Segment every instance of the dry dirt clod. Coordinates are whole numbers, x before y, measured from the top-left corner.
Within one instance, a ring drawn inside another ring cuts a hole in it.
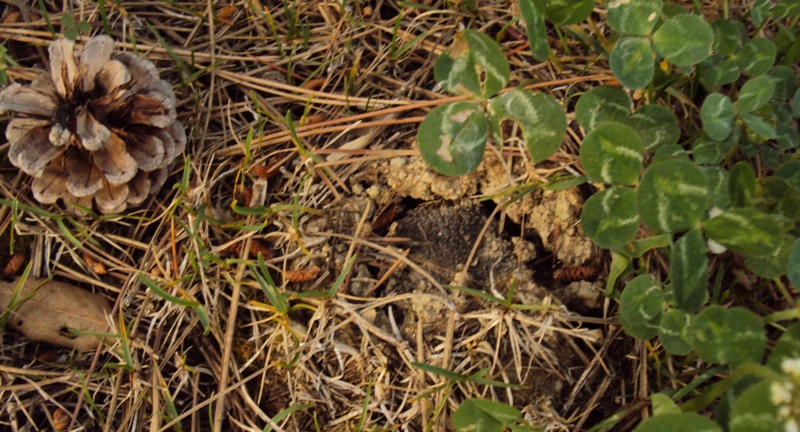
[[[167,171],[186,145],[186,136],[175,109],[176,99],[171,86],[160,79],[154,65],[150,62],[126,53],[114,55],[114,40],[107,36],[97,36],[87,40],[83,49],[76,49],[74,42],[66,39],[55,40],[49,47],[50,73],[42,73],[27,87],[15,82],[0,93],[0,113],[13,113],[5,133],[10,145],[8,153],[10,162],[34,178],[31,187],[34,196],[40,203],[51,204],[62,198],[66,203],[91,208],[93,200],[101,213],[118,213],[143,203],[148,196],[158,191],[166,181]]]
[[[582,280],[571,283],[564,288],[561,296],[562,300],[567,306],[572,311],[583,313],[599,309],[601,306],[604,298],[603,294],[604,286],[602,282],[594,282]]]
[[[437,173],[420,157],[412,157],[410,158],[396,158],[381,167],[387,183],[396,194],[402,197],[409,197],[428,201],[436,199],[455,200],[477,193],[477,172],[458,177],[452,176],[447,176]]]
[[[97,337],[85,335],[71,337],[64,331],[73,330],[85,332],[106,333],[110,330],[106,318],[111,312],[111,306],[106,298],[89,292],[67,283],[50,280],[28,278],[15,296],[15,292],[18,282],[0,282],[0,313],[10,312],[7,324],[33,341],[41,341],[82,351],[90,351],[96,349],[100,341]]]
[[[508,218],[515,223],[532,228],[541,238],[544,248],[554,253],[564,266],[570,267],[583,265],[592,259],[596,252],[591,240],[582,232],[579,222],[584,200],[576,187],[567,190],[553,191],[537,189],[525,195],[520,199],[505,207],[503,211]],[[501,162],[496,157],[487,157],[480,166],[480,192],[485,195],[494,195],[512,186],[509,175]],[[523,167],[518,163],[510,168],[514,177],[526,176]],[[506,197],[500,197],[495,200],[499,205]]]

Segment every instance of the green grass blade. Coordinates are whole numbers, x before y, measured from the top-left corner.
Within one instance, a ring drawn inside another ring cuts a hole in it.
[[[296,412],[311,408],[315,406],[314,404],[300,404],[298,405],[291,406],[280,411],[275,416],[271,418],[272,423],[276,424]],[[263,432],[271,432],[274,428],[268,424],[263,428]]]

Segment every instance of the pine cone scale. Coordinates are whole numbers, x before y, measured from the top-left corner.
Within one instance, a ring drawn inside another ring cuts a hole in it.
[[[140,171],[132,181],[128,183],[129,189],[128,203],[132,205],[140,205],[147,197],[150,193],[151,185],[150,176],[148,172]]]
[[[175,122],[166,129],[168,133],[172,138],[174,142],[174,152],[176,158],[180,154],[184,152],[187,142],[187,138],[183,126],[179,123]]]
[[[82,80],[82,84],[84,92],[92,92],[94,89],[97,75],[111,59],[114,48],[114,40],[107,36],[98,36],[88,40],[81,55],[81,63],[85,68]]]
[[[28,134],[35,128],[42,128],[46,129],[50,124],[50,122],[46,120],[26,118],[15,118],[10,121],[6,131],[6,137],[13,147],[15,142],[20,140]],[[21,144],[19,143],[15,145]]]
[[[114,56],[113,62],[118,62],[124,65],[127,71],[129,71],[130,75],[136,77],[135,81],[124,93],[125,97],[129,97],[151,87],[156,82],[160,81],[157,71],[152,63],[134,56],[128,53],[122,53]]]
[[[28,174],[34,177],[40,177],[43,173],[46,166],[55,158],[61,154],[62,149],[52,145],[49,140],[46,128],[34,128],[31,132],[21,139],[12,143],[12,147],[16,147],[13,151],[18,167]],[[12,153],[11,148],[9,153]]]
[[[69,177],[66,184],[68,190],[74,197],[91,197],[103,187],[103,173],[92,163],[90,158],[79,150],[69,154],[66,158],[66,162],[69,167]]]
[[[169,126],[172,122],[171,117],[174,117],[166,108],[161,100],[149,96],[141,95],[134,95],[130,103],[131,110],[128,115],[127,119],[130,123],[144,125],[148,125],[163,128]]]
[[[116,185],[111,184],[104,178],[104,186],[95,196],[95,201],[97,204],[100,211],[104,213],[118,213],[124,211],[127,206],[127,200],[129,196],[129,189],[127,183]]]
[[[96,75],[96,85],[100,87],[104,95],[108,95],[117,98],[124,94],[125,90],[120,89],[132,80],[132,74],[124,64],[116,60],[109,60]]]
[[[90,151],[96,151],[100,149],[110,137],[110,131],[93,117],[87,108],[82,107],[79,111],[76,117],[76,134],[80,137],[83,148]]]
[[[31,186],[32,191],[35,199],[40,202],[46,204],[53,204],[67,193],[66,188],[66,184],[68,180],[69,174],[63,166],[63,161],[61,157],[58,157],[46,168],[42,176],[33,179]]]
[[[73,84],[78,73],[78,68],[73,54],[74,48],[74,42],[67,39],[59,39],[51,44],[49,49],[51,68],[51,76],[56,90],[61,97],[66,100],[72,97],[74,88]]]
[[[95,165],[101,170],[110,184],[117,186],[125,183],[131,180],[136,174],[138,167],[135,160],[128,153],[124,142],[120,139],[118,135],[112,133],[110,137],[106,142],[104,147],[92,153]]]
[[[168,176],[168,173],[167,169],[163,168],[152,172],[148,175],[151,182],[150,194],[157,192],[165,183]]]
[[[0,114],[4,114],[8,112],[15,112],[23,114],[46,117],[52,117],[56,109],[56,102],[50,97],[31,88],[22,87],[19,83],[13,83],[0,94]]]
[[[134,159],[141,170],[148,172],[154,171],[160,167],[164,159],[165,151],[163,141],[154,135],[144,134],[137,134],[138,136],[134,135],[133,139],[129,140],[127,151]]]

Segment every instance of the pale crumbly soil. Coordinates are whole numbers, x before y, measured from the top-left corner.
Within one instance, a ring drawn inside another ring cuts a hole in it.
[[[32,264],[32,275],[67,281],[106,297],[114,304],[110,342],[89,353],[74,353],[5,331],[0,348],[0,427],[9,430],[171,430],[261,430],[266,426],[285,431],[390,430],[451,430],[452,414],[466,397],[488,398],[518,407],[531,423],[552,431],[582,430],[619,411],[639,415],[649,387],[645,347],[623,337],[613,318],[615,303],[602,297],[606,258],[581,232],[578,215],[592,188],[551,191],[536,189],[507,206],[513,188],[579,173],[576,144],[582,132],[573,121],[561,150],[549,161],[533,166],[524,154],[518,131],[509,125],[501,151],[489,151],[477,172],[457,179],[433,173],[420,158],[415,142],[416,128],[427,111],[447,100],[433,81],[432,64],[463,24],[494,37],[515,17],[515,2],[479,2],[478,12],[460,11],[459,2],[427,1],[433,10],[398,6],[396,1],[335,1],[249,1],[233,2],[43,2],[55,32],[65,10],[90,23],[94,34],[110,31],[121,49],[155,60],[163,77],[175,84],[179,114],[189,137],[185,164],[176,165],[165,189],[122,217],[76,218],[57,205],[42,208],[65,217],[65,229],[53,218],[5,205],[0,211],[3,260],[20,253]],[[523,83],[549,93],[571,109],[578,94],[610,79],[606,64],[580,44],[566,47],[554,38],[555,62],[535,62],[527,49],[524,28],[517,21],[500,40],[512,66],[511,86]],[[18,67],[8,71],[11,81],[29,82],[46,63],[46,47],[52,38],[37,0],[4,3],[0,35]],[[287,301],[288,313],[272,305],[254,277],[256,244],[272,251],[265,263]],[[462,382],[446,387],[447,379],[412,366],[417,361],[467,375],[486,369],[486,378],[522,385],[515,390]],[[3,159],[0,186],[4,200],[34,206],[29,181]],[[198,301],[211,321],[207,336],[195,311],[154,294],[136,275],[145,274],[174,296]],[[535,308],[509,307],[451,286],[466,287],[504,299],[513,285],[512,303]],[[279,175],[266,179],[255,174],[257,165],[279,166]],[[100,275],[82,256],[92,255],[108,272]],[[329,299],[318,292],[330,290],[340,276],[340,285]],[[617,430],[628,430],[638,419],[630,417]],[[288,114],[297,130],[294,139],[285,120]],[[126,361],[123,346],[130,348],[129,368],[118,366]],[[287,417],[273,418],[291,406],[297,409]],[[608,36],[607,28],[582,29]],[[63,230],[75,236],[81,247],[72,244]]]

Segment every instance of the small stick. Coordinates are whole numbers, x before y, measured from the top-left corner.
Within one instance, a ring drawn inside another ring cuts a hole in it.
[[[399,267],[408,256],[410,252],[410,249],[406,249],[401,255],[401,258],[397,259],[381,278],[379,281],[364,294],[364,297],[368,297],[372,295]]]

